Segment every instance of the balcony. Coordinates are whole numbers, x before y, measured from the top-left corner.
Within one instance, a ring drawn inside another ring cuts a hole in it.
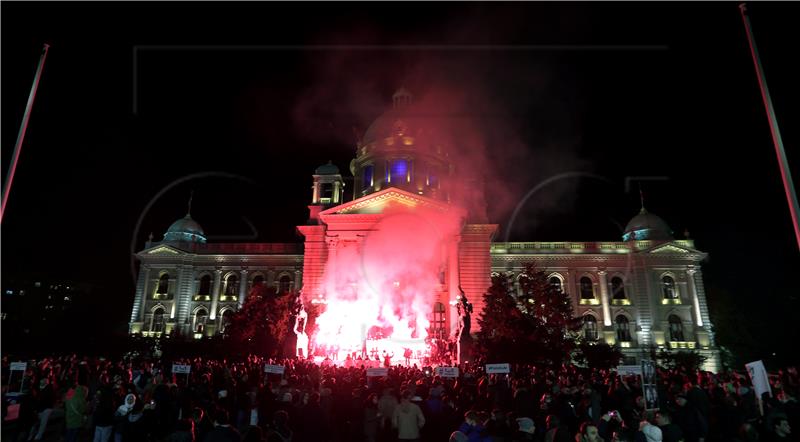
[[[173,299],[173,295],[170,293],[155,293],[151,296],[153,300],[169,300]]]
[[[678,305],[682,304],[681,299],[679,298],[665,298],[663,299],[662,300],[662,305]]]
[[[668,346],[672,349],[692,349],[692,350],[696,348],[696,342],[692,341],[670,341]]]
[[[631,305],[631,301],[628,299],[612,299],[612,305],[621,305],[626,306]]]
[[[224,295],[220,296],[220,301],[223,302],[234,302],[238,301],[238,296],[234,295]]]
[[[209,295],[199,295],[199,294],[193,296],[193,301],[209,301],[211,300],[211,296]]]
[[[585,299],[581,298],[579,303],[581,304],[579,305],[599,305],[600,303],[599,299],[593,298],[589,299]]]

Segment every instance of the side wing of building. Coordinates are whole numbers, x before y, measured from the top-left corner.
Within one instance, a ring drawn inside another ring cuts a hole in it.
[[[298,244],[268,243],[226,243],[148,242],[143,250],[136,255],[140,262],[139,273],[129,325],[129,333],[147,336],[178,333],[184,336],[200,337],[213,335],[224,330],[228,316],[243,305],[250,290],[254,285],[263,284],[274,287],[279,291],[299,290],[302,283],[303,255],[302,246]]]
[[[622,242],[521,242],[493,243],[491,249],[493,272],[509,272],[514,279],[530,262],[547,273],[550,281],[570,295],[576,315],[584,317],[584,328],[582,332],[587,340],[603,342],[620,347],[630,364],[649,357],[651,347],[673,350],[695,350],[707,357],[706,370],[716,371],[720,368],[719,353],[714,340],[713,327],[710,321],[700,263],[706,258],[706,254],[695,249],[692,240],[653,241],[643,240]]]

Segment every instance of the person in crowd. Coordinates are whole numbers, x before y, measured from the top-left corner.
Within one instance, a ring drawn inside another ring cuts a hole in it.
[[[603,442],[603,439],[600,437],[598,427],[590,422],[584,422],[581,426],[579,432],[576,436],[575,439],[576,442]]]
[[[203,442],[241,442],[241,434],[234,428],[230,424],[228,410],[218,407],[214,410],[213,419],[213,423],[214,427],[204,438]]]
[[[684,437],[681,428],[676,424],[672,422],[672,417],[668,410],[660,410],[656,415],[656,423],[661,431],[663,442],[680,442],[684,440]]]
[[[71,388],[67,391],[64,402],[66,426],[66,431],[65,442],[77,442],[80,430],[86,425],[87,419],[87,398],[88,390],[86,386],[82,385],[76,380]]]
[[[411,402],[412,394],[410,390],[403,390],[401,393],[401,400],[399,405],[395,407],[392,419],[393,426],[397,431],[399,441],[418,441],[420,438],[420,430],[425,424],[425,418],[420,407],[416,404]]]

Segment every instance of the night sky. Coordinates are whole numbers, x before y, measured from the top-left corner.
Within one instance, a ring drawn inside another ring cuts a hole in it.
[[[159,240],[170,223],[184,215],[190,191],[194,191],[192,214],[212,241],[297,242],[294,227],[306,221],[313,168],[332,159],[345,173],[354,154],[354,132],[363,131],[391,100],[391,94],[402,84],[420,97],[439,89],[459,90],[487,140],[490,189],[505,188],[502,195],[489,196],[492,221],[500,223],[503,240],[511,208],[527,190],[555,174],[578,171],[603,176],[605,180],[567,178],[554,183],[529,200],[508,237],[528,241],[619,241],[621,227],[639,211],[639,182],[625,177],[652,177],[641,182],[648,210],[665,218],[680,239],[687,228],[697,247],[711,255],[703,267],[709,300],[722,343],[750,357],[793,358],[780,348],[800,338],[798,327],[787,327],[798,307],[800,261],[772,141],[737,4],[580,4],[390,3],[386,4],[46,3],[2,3],[2,170],[4,178],[43,42],[51,45],[2,227],[2,278],[48,277],[91,283],[102,288],[94,293],[120,325],[128,319],[134,288],[131,266],[131,241],[139,251],[150,232]],[[748,7],[794,179],[800,180],[800,139],[796,56],[798,5],[753,3]]]

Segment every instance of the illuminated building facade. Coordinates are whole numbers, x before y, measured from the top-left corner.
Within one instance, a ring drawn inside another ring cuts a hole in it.
[[[619,345],[630,363],[647,356],[644,349],[653,345],[669,349],[694,349],[708,357],[706,369],[719,369],[719,358],[708,313],[700,264],[707,255],[695,249],[692,239],[676,240],[666,222],[643,209],[629,223],[620,242],[492,242],[498,226],[487,221],[483,192],[458,192],[466,186],[473,190],[482,186],[459,178],[449,154],[457,150],[415,113],[411,95],[403,89],[393,95],[393,107],[375,120],[358,143],[349,169],[354,179],[353,200],[344,202],[344,181],[338,167],[328,162],[314,171],[308,222],[296,228],[304,244],[240,243],[207,243],[203,229],[188,214],[171,225],[160,242],[148,241],[138,256],[141,266],[130,323],[130,332],[151,335],[176,332],[197,337],[223,332],[229,314],[242,305],[252,285],[265,283],[282,291],[301,288],[304,302],[326,303],[326,275],[340,271],[334,268],[338,256],[360,250],[389,213],[429,213],[457,217],[460,228],[442,240],[438,282],[428,292],[430,328],[437,337],[452,336],[458,322],[455,304],[463,292],[474,305],[474,319],[482,312],[482,296],[490,284],[492,272],[503,272],[515,279],[526,264],[533,262],[548,273],[550,282],[571,295],[576,313],[584,318],[584,338]]]

